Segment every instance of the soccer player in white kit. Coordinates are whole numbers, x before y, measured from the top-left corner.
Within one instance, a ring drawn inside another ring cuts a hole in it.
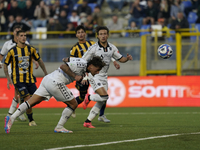
[[[115,46],[107,41],[109,34],[109,29],[105,26],[97,26],[96,31],[97,37],[99,41],[90,47],[89,47],[87,51],[83,56],[82,58],[86,60],[87,61],[94,57],[94,56],[98,56],[102,58],[102,59],[106,64],[101,70],[100,72],[93,77],[91,77],[89,73],[89,82],[96,94],[91,95],[87,94],[83,103],[83,108],[86,109],[87,105],[88,104],[90,100],[95,101],[96,101],[96,103],[91,110],[87,119],[84,123],[83,126],[89,128],[94,128],[96,127],[92,126],[91,122],[98,114],[100,110],[103,105],[108,99],[109,98],[107,92],[108,89],[107,74],[109,67],[110,62],[112,57],[122,63],[124,63],[128,61],[128,60],[132,60],[132,56],[128,54],[127,53],[127,57],[123,57]]]
[[[5,42],[0,52],[0,68],[2,68],[2,63],[1,61],[3,60],[4,56],[6,56],[9,50],[17,44],[17,31],[21,30],[21,26],[19,25],[17,25],[13,27],[13,39],[9,40],[10,41]],[[13,113],[16,109],[18,103],[20,103],[20,99],[18,98],[18,94],[16,90],[15,89],[15,94],[13,98],[12,102],[7,115],[9,115],[9,116],[13,114]],[[23,113],[19,118],[21,121],[26,121],[26,118]],[[36,70],[39,66],[39,65],[37,61],[32,61],[35,63],[36,67]],[[10,89],[10,86],[7,82],[7,88]],[[9,65],[9,74],[11,74],[11,70]],[[26,40],[25,44],[29,44],[28,40],[27,42]]]
[[[68,106],[63,110],[62,115],[57,125],[54,130],[55,133],[72,133],[72,131],[70,131],[64,128],[64,125],[70,117],[71,115],[78,105],[78,104],[75,98],[72,93],[67,87],[66,85],[74,81],[81,81],[86,72],[90,72],[90,76],[93,76],[99,72],[105,65],[105,64],[100,57],[93,57],[93,58],[88,61],[88,62],[81,58],[67,58],[63,60],[68,62],[69,63],[62,64],[58,69],[44,77],[39,87],[33,95],[29,100],[21,104],[14,114],[10,116],[6,116],[5,120],[5,124],[4,128],[6,133],[9,133],[12,125],[14,121],[19,115],[24,113],[27,109],[34,106],[42,101],[47,100],[52,96],[54,96],[57,101],[62,101]]]

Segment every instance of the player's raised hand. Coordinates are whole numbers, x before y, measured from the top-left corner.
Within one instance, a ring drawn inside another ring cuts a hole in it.
[[[75,77],[76,82],[77,81],[81,81],[83,78],[83,76],[77,75]]]
[[[127,53],[127,58],[128,60],[132,60],[132,56],[131,55]]]
[[[113,63],[116,69],[120,69],[120,65],[116,62],[118,61],[114,61]]]

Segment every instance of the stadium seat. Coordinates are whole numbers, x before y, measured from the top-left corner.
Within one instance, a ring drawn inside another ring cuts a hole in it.
[[[200,24],[196,24],[195,23],[194,28],[198,30],[199,33],[200,31]],[[190,38],[192,41],[196,40],[196,36],[190,36]],[[192,32],[198,32],[196,31],[189,31]],[[190,28],[192,28],[192,25],[190,25]]]
[[[80,4],[75,4],[73,8],[73,10],[77,10],[77,9]]]
[[[188,0],[186,1],[182,1],[182,2],[184,6],[184,8],[191,7],[192,6],[192,2]]]
[[[88,3],[88,5],[91,9],[93,13],[94,9],[97,5],[98,4],[93,3]]]
[[[194,12],[190,12],[188,15],[187,21],[188,19],[189,24],[194,23],[195,23],[198,17],[196,13]]]
[[[170,42],[173,42],[174,38],[173,39],[174,35],[170,35],[170,37],[166,39]],[[174,30],[170,30],[170,34],[175,34],[176,32]]]
[[[195,23],[195,28],[198,29],[199,33],[200,31],[200,24],[198,22],[196,25]]]
[[[67,0],[60,0],[60,5],[63,6],[66,4]]]
[[[146,30],[150,28],[151,25],[142,25],[140,29],[142,30]],[[150,32],[148,31],[141,31],[139,35],[141,36],[146,34],[150,34]]]

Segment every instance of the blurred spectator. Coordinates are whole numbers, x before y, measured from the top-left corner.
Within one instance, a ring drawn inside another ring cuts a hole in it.
[[[75,4],[77,4],[78,0],[66,0],[65,5],[64,3],[63,7],[66,11],[68,14],[68,15],[72,13],[73,9]]]
[[[75,10],[73,10],[70,17],[69,18],[69,22],[72,22],[75,28],[80,24],[80,20],[78,19],[80,19],[78,15],[77,16],[77,11]]]
[[[159,28],[163,30],[161,31],[160,32],[158,27],[156,27],[153,29],[151,25],[150,31],[152,31],[150,32],[156,32],[154,30],[157,30],[157,37],[159,41],[161,41],[165,40],[165,37],[169,38],[170,36],[170,31],[168,27],[167,27],[165,23],[165,19],[163,18],[159,18],[157,22],[156,26],[159,26],[160,24],[161,28]],[[153,36],[152,34],[152,39],[154,42],[155,38],[155,33],[154,34]],[[167,33],[165,35],[162,33]]]
[[[197,17],[196,23],[200,23],[200,4],[197,8],[197,13],[198,19]]]
[[[150,22],[151,25],[155,24],[155,21],[157,21],[158,10],[156,8],[153,4],[153,1],[152,0],[148,0],[147,4],[147,8],[145,13],[146,15],[146,17],[144,19],[144,24],[149,24]]]
[[[166,0],[162,0],[161,4],[160,5],[160,11],[158,17],[158,18],[162,18],[165,19],[165,24],[166,26],[169,22],[170,16],[170,11],[171,7],[170,3]]]
[[[6,30],[6,19],[4,15],[4,13],[1,9],[0,11],[0,32],[5,32]]]
[[[13,15],[16,19],[17,14],[22,14],[21,10],[22,9],[18,8],[18,4],[16,0],[12,0],[14,1],[11,1],[11,7],[9,11],[8,10],[8,15]]]
[[[23,18],[21,14],[18,14],[15,19],[15,22],[14,22],[9,30],[11,32],[13,32],[13,27],[16,25],[20,25],[22,30],[24,30],[27,34],[27,38],[32,38],[32,34],[31,36],[29,33],[31,29],[31,28],[26,22],[22,20]]]
[[[60,15],[58,19],[60,24],[62,25],[64,31],[65,26],[66,27],[69,22],[67,18],[67,15],[65,10],[61,10]]]
[[[107,25],[108,29],[111,30],[122,30],[123,28],[123,22],[122,22],[118,20],[118,16],[117,15],[113,15],[115,16],[112,16],[112,20],[110,20],[110,21]],[[110,33],[111,37],[121,37],[122,36],[121,33],[111,33],[111,35]]]
[[[7,27],[6,31],[9,31],[11,27],[12,27],[15,22],[15,19],[13,15],[9,15],[11,16],[8,16]]]
[[[67,25],[66,31],[75,31],[75,30],[74,26],[72,22],[69,22]],[[70,38],[75,38],[75,36],[76,38],[75,33],[71,33],[73,34],[65,34],[65,37]]]
[[[171,25],[170,28],[173,29],[174,29],[189,28],[189,24],[186,18],[185,18],[183,13],[182,12],[178,12],[177,15],[177,19],[173,20]]]
[[[138,4],[140,3],[140,0],[135,0],[131,7],[130,14],[131,14],[131,18],[129,20],[129,27],[132,21],[134,21],[138,27],[139,28],[141,27],[143,23],[144,9],[142,6],[143,5]]]
[[[87,14],[88,15],[90,15],[92,12],[91,8],[88,6],[88,0],[83,0],[83,1],[82,5],[79,5],[77,9],[78,16],[79,15],[83,12]]]
[[[32,26],[32,22],[34,19],[34,12],[35,8],[32,4],[32,1],[31,0],[27,0],[26,2],[26,6],[23,10],[23,19]]]
[[[131,26],[129,26],[125,29],[130,30],[138,30],[138,29],[135,22],[133,20],[130,25]],[[139,33],[137,32],[131,32],[127,35],[129,35],[129,37],[139,37]]]
[[[7,20],[7,16],[8,18],[7,14],[8,14],[6,7],[5,9],[5,5],[3,1],[1,2],[0,3],[0,10],[4,15]]]
[[[18,0],[18,8],[22,9],[21,10],[25,8],[26,6],[26,0]]]
[[[191,0],[192,4],[192,6],[185,7],[184,11],[185,13],[186,18],[187,18],[189,13],[192,11],[197,11],[198,7],[200,4],[200,0]]]
[[[63,27],[62,26],[57,19],[51,18],[50,18],[47,25],[47,31],[59,31],[63,30]],[[48,36],[46,37],[51,38],[57,38],[60,36],[57,34],[48,34]]]
[[[113,11],[115,10],[116,7],[120,12],[122,9],[124,4],[124,0],[106,0],[106,1],[108,4],[112,12]]]
[[[32,0],[32,4],[34,7],[40,4],[41,0]],[[43,0],[43,1],[44,1],[45,0]]]
[[[184,4],[180,1],[182,0],[174,0],[174,4],[172,5],[171,6],[170,15],[172,20],[176,20],[177,18],[178,11],[179,12],[184,12]]]
[[[89,36],[87,37],[95,37],[95,29],[97,25],[96,23],[95,25],[92,15],[88,15],[86,21],[85,20],[84,25],[87,31],[88,31],[87,35]]]
[[[34,12],[34,17],[36,17],[36,20],[33,21],[33,26],[35,29],[39,26],[46,27],[47,22],[47,18],[48,19],[50,14],[48,6],[45,5],[43,0],[42,2],[41,0],[40,5],[37,5]]]
[[[83,12],[79,15],[80,17],[80,24],[83,25],[87,20],[87,14]]]
[[[102,16],[101,11],[99,6],[97,6],[94,8],[94,12],[92,14],[94,20],[98,26],[103,26],[104,24],[104,22]]]
[[[99,5],[100,9],[102,5],[104,1],[104,0],[88,0],[88,3],[96,3],[98,7]]]
[[[60,0],[55,0],[55,3],[54,4],[50,6],[50,17],[57,18],[59,17],[61,10],[63,10],[63,6],[60,5]]]

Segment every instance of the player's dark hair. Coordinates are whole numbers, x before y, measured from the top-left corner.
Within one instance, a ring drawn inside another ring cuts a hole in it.
[[[75,31],[77,35],[77,31],[81,29],[85,31],[83,32],[86,32],[86,30],[84,26],[82,25],[80,25],[76,27],[75,30]]]
[[[95,66],[95,67],[99,67],[100,69],[100,70],[106,65],[101,58],[102,57],[96,56],[94,56],[89,62],[88,60],[87,66],[89,66],[91,64]]]
[[[19,30],[18,32],[17,30],[17,36],[21,33],[27,33],[23,30]]]
[[[99,35],[99,31],[102,30],[107,30],[108,35],[109,33],[109,29],[105,26],[97,26],[96,29],[96,34]]]
[[[18,28],[22,29],[20,28],[23,28],[19,25],[15,25],[13,28],[13,31]]]

